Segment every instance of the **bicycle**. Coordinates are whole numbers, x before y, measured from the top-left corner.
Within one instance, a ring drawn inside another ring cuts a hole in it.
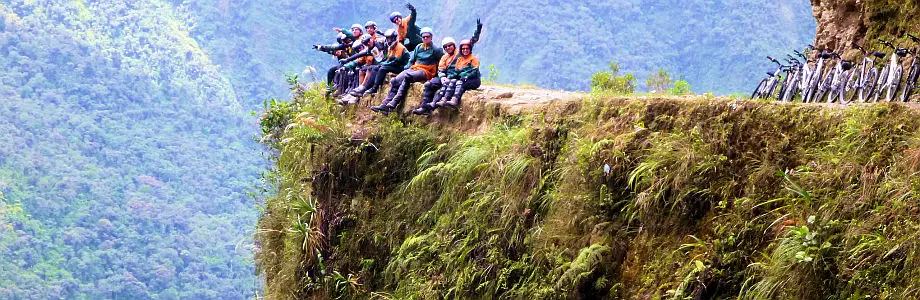
[[[784,102],[788,102],[792,101],[800,88],[800,84],[803,68],[802,63],[789,54],[786,60],[791,66],[786,70],[787,74],[784,79],[783,83],[783,89],[781,89],[778,100]]]
[[[889,102],[895,97],[900,86],[900,81],[903,71],[903,67],[900,66],[899,58],[906,57],[910,50],[906,49],[898,48],[889,42],[884,40],[880,40],[884,45],[894,49],[894,54],[892,54],[888,65],[884,67],[880,75],[878,83],[876,84],[879,89],[874,96],[874,102],[877,102],[882,91],[885,91],[885,101]]]
[[[838,81],[839,76],[841,72],[840,68],[843,63],[837,63],[834,67],[825,72],[822,77],[821,77],[814,96],[812,100],[816,103],[823,101],[827,96],[829,104],[833,97],[828,97],[836,87],[835,85]],[[826,53],[824,59],[840,59],[839,55],[835,53]]]
[[[800,94],[804,103],[806,96],[810,92],[810,88],[809,84],[814,70],[811,65],[816,64],[816,61],[808,59],[807,55],[800,52],[796,50],[792,50],[797,56],[802,58],[804,61],[800,66],[797,83],[797,90],[796,92]],[[809,50],[814,50],[814,47],[809,44],[806,48],[806,53]]]
[[[768,77],[763,79],[755,90],[751,95],[751,99],[759,98],[766,99],[773,96],[776,90],[776,86],[780,81],[780,72],[782,72],[783,68],[779,61],[778,61],[773,58],[768,56],[767,58],[778,65],[777,71],[771,72],[767,72]]]
[[[879,52],[870,52],[855,44],[854,48],[862,52],[864,56],[861,62],[857,67],[847,84],[847,91],[849,95],[848,102],[853,102],[858,100],[861,103],[865,103],[875,93],[876,82],[878,75],[878,70],[875,66],[875,58],[884,59],[887,54]]]
[[[830,79],[829,93],[827,95],[827,103],[832,103],[836,101],[841,104],[847,104],[850,102],[845,98],[846,84],[852,75],[852,71],[853,63],[843,59],[838,55],[835,57],[840,60],[833,69],[831,74],[827,74]]]
[[[815,67],[809,77],[807,87],[807,92],[805,98],[803,99],[803,103],[816,102],[816,97],[815,97],[819,90],[819,84],[823,78],[822,78],[825,61],[829,58],[833,57],[833,52],[832,50],[828,52],[823,51],[819,52],[816,56],[816,62]]]
[[[907,102],[912,94],[917,82],[917,81],[920,76],[920,60],[918,60],[916,53],[917,50],[913,50],[910,54],[914,54],[909,68],[909,72],[900,95],[901,102]],[[920,44],[920,39],[910,34],[906,34],[910,39],[916,43]]]

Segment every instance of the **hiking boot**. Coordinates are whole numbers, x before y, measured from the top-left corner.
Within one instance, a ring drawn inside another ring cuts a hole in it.
[[[364,91],[363,85],[352,90],[349,94],[353,96],[358,97],[364,94],[365,89]]]
[[[359,97],[353,96],[346,101],[348,103],[346,104],[352,105],[357,104],[360,99]]]
[[[413,114],[420,115],[429,115],[431,114],[431,110],[426,108],[423,106],[422,108],[418,108],[412,111]]]
[[[371,110],[377,112],[386,112],[386,107],[384,104],[380,104],[382,105],[374,106],[370,107]]]
[[[459,99],[455,97],[451,99],[451,100],[444,103],[443,106],[454,108],[456,108],[459,104]]]
[[[376,94],[377,91],[376,88],[372,88],[365,91],[364,90],[363,96],[371,95]]]

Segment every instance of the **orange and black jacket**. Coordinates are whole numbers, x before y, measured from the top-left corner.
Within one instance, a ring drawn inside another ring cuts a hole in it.
[[[386,59],[379,64],[384,67],[389,67],[397,69],[404,69],[409,61],[411,55],[403,44],[398,42],[393,46],[388,48],[386,54]]]
[[[461,56],[457,59],[456,66],[459,78],[479,77],[480,75],[479,69],[480,65],[480,62],[477,56],[471,54],[467,56]]]

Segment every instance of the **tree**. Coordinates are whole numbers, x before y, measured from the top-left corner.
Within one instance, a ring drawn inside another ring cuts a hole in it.
[[[618,62],[611,62],[609,65],[610,71],[600,72],[594,74],[591,79],[592,92],[611,92],[621,94],[630,94],[635,91],[636,79],[633,74],[626,74],[622,76],[619,75],[620,68]]]
[[[669,89],[672,84],[671,78],[669,73],[661,68],[656,73],[651,73],[646,81],[646,86],[650,92],[655,93],[661,93]]]

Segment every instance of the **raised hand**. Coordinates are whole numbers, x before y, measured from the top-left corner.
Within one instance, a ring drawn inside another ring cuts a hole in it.
[[[320,45],[313,45],[312,48],[318,50],[320,47]]]
[[[409,10],[414,12],[416,9],[411,3],[407,3],[406,6]]]

